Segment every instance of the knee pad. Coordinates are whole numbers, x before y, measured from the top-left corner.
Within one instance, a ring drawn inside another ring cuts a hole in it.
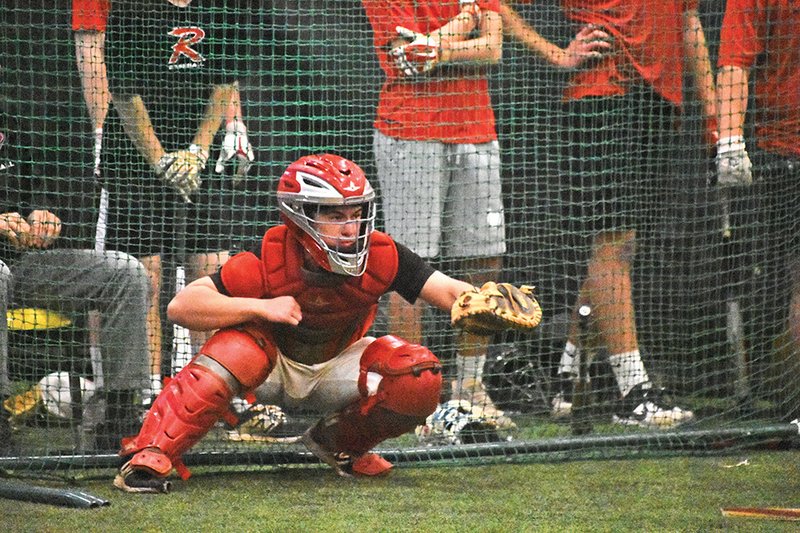
[[[367,414],[371,408],[377,405],[396,413],[414,417],[426,417],[435,411],[439,401],[442,384],[442,367],[436,356],[425,347],[405,341],[397,337],[389,335],[377,339],[367,347],[361,358],[358,385],[362,400],[362,413]]]
[[[226,369],[239,383],[245,391],[253,389],[262,383],[271,372],[277,358],[277,350],[273,341],[265,334],[255,327],[242,326],[242,327],[221,329],[210,338],[199,351],[199,355],[204,355],[214,360]]]

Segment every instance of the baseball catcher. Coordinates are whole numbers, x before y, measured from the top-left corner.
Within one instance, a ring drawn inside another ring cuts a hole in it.
[[[353,162],[332,154],[305,156],[289,166],[278,182],[278,203],[284,224],[270,228],[252,250],[234,255],[216,274],[194,281],[176,295],[167,308],[171,320],[192,330],[218,330],[196,355],[166,386],[152,405],[137,436],[124,439],[120,454],[129,458],[114,481],[115,486],[129,492],[167,492],[173,467],[184,480],[190,475],[180,458],[223,417],[233,396],[254,392],[259,403],[319,412],[320,420],[304,432],[301,441],[313,454],[343,477],[385,475],[393,465],[370,450],[380,442],[415,430],[437,409],[442,383],[442,365],[428,348],[391,335],[376,338],[365,336],[373,322],[380,297],[391,290],[412,302],[418,298],[446,312],[465,294],[481,295],[469,284],[438,272],[413,252],[384,233],[374,230],[375,194],[363,171]],[[494,325],[474,326],[499,329],[513,324],[512,314],[541,314],[529,294],[501,284],[489,298],[506,299],[509,312],[496,313],[501,319]],[[463,311],[476,325],[481,312],[467,312]]]

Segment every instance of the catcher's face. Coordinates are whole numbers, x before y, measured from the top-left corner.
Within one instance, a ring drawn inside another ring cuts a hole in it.
[[[314,218],[314,228],[323,242],[331,249],[348,253],[355,252],[362,222],[362,206],[333,206],[331,207],[319,207]]]

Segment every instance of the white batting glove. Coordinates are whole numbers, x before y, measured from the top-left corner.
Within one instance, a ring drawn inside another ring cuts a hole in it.
[[[180,151],[164,154],[157,163],[154,168],[156,175],[178,192],[187,203],[191,203],[190,195],[197,190],[202,182],[201,173],[205,168],[208,158],[207,151],[196,145],[192,144],[188,150]]]
[[[396,32],[402,37],[412,42],[394,48],[390,51],[390,55],[393,59],[397,67],[405,76],[414,77],[428,72],[434,68],[439,61],[439,52],[440,44],[438,40],[429,35],[419,33],[401,26],[396,26]]]
[[[95,128],[94,135],[94,167],[93,171],[95,177],[99,177],[101,172],[100,173],[101,155],[102,149],[103,127]]]
[[[717,154],[716,159],[718,179],[718,184],[723,187],[738,187],[749,186],[753,183],[752,170],[752,165],[742,136],[734,136],[721,139],[717,145]]]
[[[223,140],[219,156],[215,168],[216,173],[223,173],[227,164],[235,158],[234,167],[234,185],[242,180],[248,173],[255,159],[252,146],[249,142],[245,125],[241,120],[237,119],[227,123],[226,128],[226,133]]]

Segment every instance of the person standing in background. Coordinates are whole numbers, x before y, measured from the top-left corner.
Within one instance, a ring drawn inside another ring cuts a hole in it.
[[[786,354],[784,364],[779,370],[782,379],[789,379],[777,392],[783,395],[782,414],[788,420],[798,417],[796,380],[792,377],[797,375],[796,354],[800,345],[800,242],[797,237],[796,222],[800,216],[800,71],[800,6],[789,0],[728,0],[721,30],[717,80],[717,91],[720,131],[717,153],[718,186],[728,193],[750,188],[758,176],[761,208],[768,218],[770,250],[763,255],[773,258],[784,281],[778,286],[788,286],[788,315],[785,320],[786,327],[777,347],[779,353]],[[754,138],[746,140],[745,127],[751,83],[754,89]]]
[[[690,71],[706,118],[706,142],[711,148],[716,145],[717,131],[713,76],[703,30],[697,11],[697,0],[671,0],[660,2],[637,0],[562,0],[561,5],[568,20],[581,28],[575,40],[564,51],[544,39],[504,1],[501,11],[506,32],[555,65],[575,69],[564,91],[564,114],[574,121],[565,128],[569,148],[563,172],[569,181],[574,214],[592,235],[590,257],[573,312],[567,340],[559,367],[560,389],[552,400],[552,415],[557,418],[571,415],[571,386],[583,348],[579,342],[578,307],[588,304],[594,312],[591,326],[599,344],[606,349],[622,397],[613,419],[618,424],[667,429],[694,419],[692,411],[668,404],[646,370],[638,339],[634,307],[631,274],[636,245],[637,219],[643,210],[637,200],[664,177],[670,163],[670,137],[677,135],[673,126],[683,104],[683,77],[685,65]]]
[[[488,66],[499,62],[502,52],[503,33],[498,0],[427,0],[422,2],[377,0],[361,1],[373,30],[374,48],[385,76],[375,117],[373,143],[387,232],[423,258],[453,260],[455,269],[475,286],[498,276],[502,266],[502,254],[506,251],[504,211],[501,194],[500,151],[486,73]],[[451,386],[451,397],[469,401],[477,410],[503,428],[515,427],[513,421],[496,407],[486,391],[482,378],[490,338],[461,332],[457,345],[456,377]],[[389,328],[415,343],[422,342],[423,301],[411,306],[395,294],[388,295]]]

